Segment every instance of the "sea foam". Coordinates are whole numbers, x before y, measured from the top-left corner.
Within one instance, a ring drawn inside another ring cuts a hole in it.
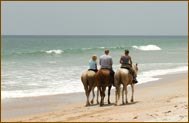
[[[81,70],[83,70],[87,68],[87,66],[77,66],[73,67],[69,67],[69,68],[61,67],[58,69],[54,69],[48,68],[48,70],[44,70],[49,72],[44,73],[42,70],[38,73],[35,75],[42,77],[40,78],[36,78],[36,76],[32,76],[33,80],[32,78],[31,83],[27,83],[31,86],[36,87],[40,85],[43,87],[41,88],[37,88],[25,90],[13,90],[11,91],[7,90],[3,90],[1,99],[10,98],[27,97],[31,97],[48,95],[63,94],[67,93],[84,92],[83,86],[81,80],[80,81],[80,76],[82,72]],[[139,82],[138,84],[140,84],[148,82],[156,81],[163,78],[159,75],[164,75],[180,73],[187,72],[188,70],[188,66],[181,66],[179,67],[164,69],[151,70],[143,71],[140,73],[138,74],[137,78]],[[44,78],[48,80],[46,81],[41,80]],[[66,73],[63,72],[63,73],[60,71],[66,71]],[[57,74],[51,74],[54,73],[57,72]],[[27,73],[31,75],[33,74],[29,73]],[[13,83],[8,83],[11,84],[15,84]],[[114,69],[115,71],[117,70],[115,69]],[[140,72],[140,68],[139,71]]]
[[[139,82],[139,84],[145,83],[147,82],[156,81],[162,78],[158,76],[165,75],[174,74],[178,73],[187,72],[188,70],[188,66],[181,66],[179,67],[167,69],[163,69],[151,70],[145,71],[139,74],[137,78],[138,78]]]
[[[57,50],[51,50],[45,51],[46,53],[51,54],[61,54],[65,51],[63,51],[59,49]]]
[[[156,45],[150,45],[138,46],[135,45],[131,47],[139,50],[147,51],[152,50],[161,50],[161,48]]]

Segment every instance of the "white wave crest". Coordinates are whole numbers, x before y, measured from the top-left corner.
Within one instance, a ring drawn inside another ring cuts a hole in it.
[[[93,48],[82,48],[82,50],[91,50]]]
[[[105,49],[105,47],[97,47],[100,49]]]
[[[152,50],[161,50],[161,48],[156,45],[152,45],[138,46],[135,45],[131,47],[139,50],[147,51]]]
[[[153,70],[145,71],[139,74],[137,77],[140,82],[141,83],[139,84],[148,82],[152,81],[156,81],[162,78],[158,76],[165,75],[167,75],[180,73],[187,72],[188,70],[188,66],[179,66],[181,67],[167,69],[163,69]]]
[[[64,51],[57,49],[59,50],[52,50],[46,51],[46,53],[51,54],[62,54]]]

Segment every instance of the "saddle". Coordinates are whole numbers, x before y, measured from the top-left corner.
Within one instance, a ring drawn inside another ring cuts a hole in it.
[[[130,68],[125,66],[126,67],[120,67],[126,69],[127,69],[131,75],[133,75],[131,69]]]
[[[98,72],[97,68],[96,70],[92,69],[88,69],[88,71],[94,71],[95,73]]]
[[[130,73],[130,68],[128,67],[120,67],[128,70],[129,70]]]

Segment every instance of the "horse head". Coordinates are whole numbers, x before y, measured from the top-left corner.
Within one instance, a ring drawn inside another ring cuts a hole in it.
[[[138,68],[138,64],[136,63],[137,64],[133,64],[132,67],[136,74],[137,74],[139,69]]]

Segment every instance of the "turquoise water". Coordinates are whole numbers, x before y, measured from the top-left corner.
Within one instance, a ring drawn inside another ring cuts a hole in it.
[[[157,75],[188,71],[188,47],[187,36],[3,36],[2,39],[2,97],[5,98],[24,97],[31,96],[47,95],[52,94],[67,93],[84,91],[80,80],[80,76],[83,71],[87,70],[88,66],[88,62],[92,54],[96,54],[99,58],[103,53],[106,48],[110,50],[110,54],[113,58],[114,65],[112,66],[116,70],[119,66],[119,57],[123,54],[125,49],[129,49],[134,63],[138,62],[140,71],[139,72],[138,78],[141,83],[158,80]]]

